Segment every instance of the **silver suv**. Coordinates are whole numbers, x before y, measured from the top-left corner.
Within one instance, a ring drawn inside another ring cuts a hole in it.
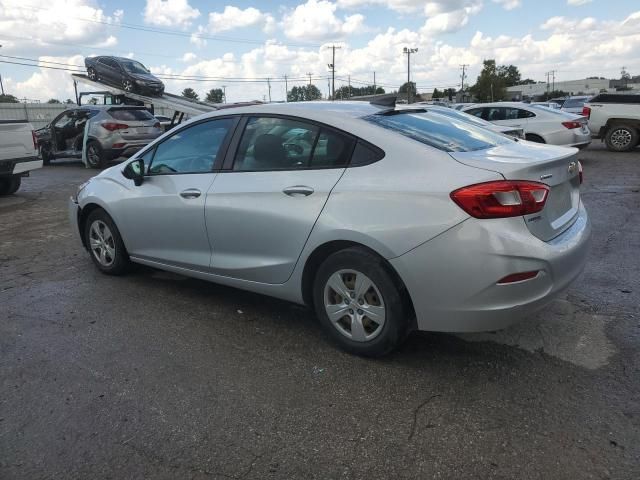
[[[85,127],[87,127],[86,152],[87,165],[93,168],[102,168],[112,159],[131,156],[163,133],[160,123],[145,107],[108,105],[104,106],[87,105],[66,110],[59,115],[48,125],[36,132],[39,150],[45,165],[55,158],[81,158],[84,142]]]

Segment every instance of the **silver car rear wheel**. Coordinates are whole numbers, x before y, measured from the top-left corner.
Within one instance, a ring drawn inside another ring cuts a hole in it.
[[[324,289],[324,306],[326,313],[332,324],[342,335],[356,342],[367,342],[378,336],[383,329],[386,319],[386,313],[384,301],[379,289],[371,279],[360,271],[350,270],[339,270],[329,277]]]
[[[116,243],[113,235],[106,223],[101,220],[96,220],[92,222],[89,231],[89,246],[93,255],[99,264],[105,267],[110,267],[114,262],[116,258]]]

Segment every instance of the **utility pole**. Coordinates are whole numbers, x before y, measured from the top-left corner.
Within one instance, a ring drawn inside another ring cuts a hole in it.
[[[460,66],[462,70],[461,79],[461,90],[464,97],[464,90],[465,72],[466,67],[470,66],[468,65],[470,64],[461,64]]]
[[[289,102],[288,101],[288,87],[287,74],[284,75],[285,85],[285,103]]]
[[[351,94],[351,90],[350,75],[348,75],[348,85],[349,99],[350,99],[352,95]]]
[[[376,85],[376,73],[374,70],[373,75],[373,94],[375,95],[377,90]]]
[[[0,87],[1,93],[4,97],[5,94],[2,81],[2,77],[0,74]]]
[[[223,103],[227,103],[226,94],[226,85],[222,85],[223,93]]]
[[[411,101],[410,68],[410,57],[412,53],[417,53],[419,49],[415,48],[410,48],[404,47],[403,52],[403,53],[407,55],[407,103],[410,105]]]
[[[309,78],[309,86],[311,86],[312,82],[311,80],[313,73],[309,72],[306,73],[306,74]]]
[[[548,101],[549,93],[550,84],[549,80],[550,74],[552,72],[546,72],[546,77],[547,81],[546,82],[547,85],[546,90],[547,94],[546,96]]]
[[[267,78],[268,88],[268,93],[269,103],[271,103],[271,89],[270,78]]]
[[[332,49],[332,63],[328,64],[328,68],[330,68],[332,73],[331,94],[332,101],[333,100],[335,100],[335,50],[338,49],[342,48],[342,47],[334,45],[330,46],[332,47],[327,47]]]
[[[549,75],[553,76],[552,77],[552,85],[551,92],[554,92],[555,90],[555,76],[556,70],[552,70],[548,72],[547,73],[547,82],[549,85]]]

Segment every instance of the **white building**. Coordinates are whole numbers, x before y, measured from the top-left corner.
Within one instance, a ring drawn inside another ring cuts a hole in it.
[[[553,84],[544,82],[526,85],[518,85],[507,88],[507,98],[510,100],[521,100],[526,97],[530,98],[543,95],[548,91],[563,91],[575,95],[592,95],[610,90],[610,81],[609,79],[581,79],[579,80],[557,81]],[[611,89],[612,92],[616,89]]]

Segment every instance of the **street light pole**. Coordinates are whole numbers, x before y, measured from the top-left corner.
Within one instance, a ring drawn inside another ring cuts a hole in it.
[[[410,48],[404,47],[403,52],[403,53],[407,55],[407,103],[410,104],[411,102],[410,76],[410,57],[412,53],[416,53],[418,52],[418,48]]]

